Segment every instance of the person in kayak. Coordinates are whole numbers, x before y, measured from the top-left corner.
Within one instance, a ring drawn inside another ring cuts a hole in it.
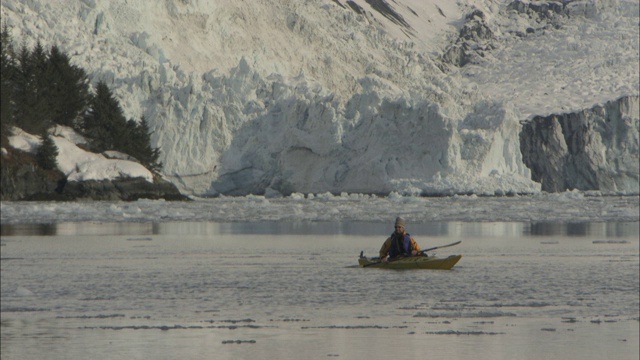
[[[405,230],[405,220],[401,217],[397,217],[394,225],[395,231],[386,240],[381,248],[379,253],[381,261],[386,263],[391,259],[398,257],[416,256],[420,250],[420,247],[414,239]]]

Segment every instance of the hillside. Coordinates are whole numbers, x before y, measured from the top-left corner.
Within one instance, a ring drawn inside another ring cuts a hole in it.
[[[474,0],[452,2],[447,0],[201,1],[177,0],[150,2],[132,0],[30,1],[2,0],[2,17],[17,40],[55,42],[89,73],[93,82],[104,80],[119,99],[129,119],[145,116],[153,132],[152,143],[161,149],[165,175],[185,193],[200,195],[287,194],[293,192],[344,192],[430,194],[470,193],[491,194],[540,192],[541,184],[532,179],[532,164],[524,164],[521,146],[521,121],[530,122],[539,117],[578,113],[627,97],[629,105],[599,118],[616,120],[626,132],[610,141],[607,129],[595,130],[599,139],[592,153],[607,153],[602,169],[609,177],[624,176],[623,180],[596,183],[597,191],[638,192],[638,169],[615,168],[609,163],[623,151],[627,165],[638,159],[639,13],[637,0],[539,2]],[[591,126],[592,117],[583,117],[585,126]]]

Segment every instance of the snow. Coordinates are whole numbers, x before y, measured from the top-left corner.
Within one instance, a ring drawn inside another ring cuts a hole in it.
[[[16,149],[33,154],[35,154],[42,141],[40,137],[28,133],[18,128],[12,129],[13,135],[9,137],[9,142],[10,146]]]
[[[77,2],[35,0],[27,2],[8,0],[2,2],[2,18],[11,27],[14,37],[28,41],[56,42],[71,55],[74,62],[89,70],[92,81],[105,80],[120,100],[128,118],[146,117],[153,132],[152,143],[161,149],[165,175],[185,193],[198,196],[309,193],[438,194],[471,193],[482,195],[540,192],[540,184],[533,182],[519,150],[520,121],[536,116],[577,111],[627,95],[639,95],[638,1],[620,0],[566,2],[568,15],[523,13],[507,9],[510,0],[406,0],[370,2],[387,5],[396,13],[386,16],[364,0],[353,1],[365,11],[358,15],[343,1],[186,1],[148,2],[137,0],[101,0]],[[467,66],[443,69],[438,59],[456,40],[466,15],[478,8],[495,37],[475,40],[468,45],[478,53]],[[98,170],[80,169],[84,173]]]
[[[153,174],[142,165],[134,161],[118,159],[109,159],[102,155],[83,150],[76,144],[83,144],[87,141],[68,127],[57,126],[51,129],[50,135],[58,150],[58,154],[56,158],[58,169],[67,176],[67,181],[108,180],[112,180],[124,177],[142,177],[147,181],[153,183]],[[9,142],[12,147],[30,153],[35,154],[41,143],[40,137],[25,132],[17,128],[13,128],[13,135],[9,137]]]

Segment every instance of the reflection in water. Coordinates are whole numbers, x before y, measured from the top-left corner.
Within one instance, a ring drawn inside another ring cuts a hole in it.
[[[57,231],[59,224],[17,224],[13,225],[9,224],[5,224],[0,227],[0,234],[3,236],[52,236],[57,235]]]
[[[615,222],[611,223],[597,222],[582,222],[580,223],[531,223],[528,231],[523,232],[523,235],[548,236],[560,236],[564,235],[571,236],[588,236],[615,237],[636,236],[640,235],[639,222]]]
[[[588,223],[565,223],[567,224],[559,223],[532,223],[530,226],[530,231],[528,235],[548,236],[559,235],[578,235],[583,236],[587,234],[590,227],[596,224]]]
[[[1,227],[1,236],[44,236],[65,235],[69,236],[90,235],[209,235],[246,234],[333,235],[376,236],[384,237],[393,231],[392,224],[361,222],[310,222],[306,221],[286,222],[272,222],[232,223],[199,222],[135,223],[123,223],[71,222],[52,224],[6,224]],[[407,231],[418,237],[434,237],[443,236],[464,238],[469,236],[484,237],[559,236],[595,236],[604,238],[615,237],[638,236],[640,232],[640,222],[616,222],[608,223],[600,222],[560,223],[538,222],[531,223],[509,222],[431,222],[418,224],[407,224]]]
[[[103,235],[127,235],[131,234],[138,235],[143,235],[160,234],[156,230],[158,225],[154,223],[126,223],[70,222],[65,223],[45,224],[6,224],[1,226],[1,236],[47,236],[64,235],[68,236]]]

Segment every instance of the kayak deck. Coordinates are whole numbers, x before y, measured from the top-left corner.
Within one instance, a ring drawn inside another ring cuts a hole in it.
[[[439,258],[435,256],[417,256],[400,258],[384,263],[380,262],[379,258],[375,258],[359,257],[358,262],[360,267],[386,268],[391,269],[428,269],[449,270],[461,259],[462,255],[452,255],[446,258]]]

